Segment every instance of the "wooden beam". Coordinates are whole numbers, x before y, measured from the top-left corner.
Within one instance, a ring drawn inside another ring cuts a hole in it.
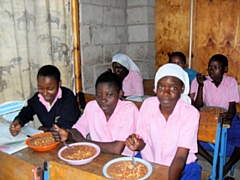
[[[79,7],[78,0],[72,0],[72,20],[73,32],[74,50],[74,63],[75,81],[75,89],[76,93],[81,92],[82,92],[82,86],[81,71],[81,67],[80,50],[80,42],[79,17]]]

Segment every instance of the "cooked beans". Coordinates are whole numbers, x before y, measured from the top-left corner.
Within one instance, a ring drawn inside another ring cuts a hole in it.
[[[220,108],[204,108],[200,111],[202,112],[214,114],[219,114],[224,112],[224,110]]]
[[[66,159],[73,160],[81,160],[89,158],[93,156],[97,153],[97,151],[94,147],[86,145],[75,145],[77,146],[72,146],[71,145],[72,149],[66,148],[66,149],[62,151],[61,156]]]
[[[29,145],[34,146],[42,147],[50,145],[55,143],[55,141],[52,135],[53,134],[43,134],[39,136],[33,139],[32,138],[29,142]]]
[[[136,162],[137,165],[135,169],[131,161],[120,161],[112,164],[108,167],[107,172],[113,179],[120,180],[135,180],[143,177],[147,174],[148,170],[147,166],[140,162]]]

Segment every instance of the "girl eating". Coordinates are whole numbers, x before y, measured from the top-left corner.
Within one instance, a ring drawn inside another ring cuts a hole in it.
[[[156,97],[148,97],[143,103],[140,110],[136,132],[128,137],[126,141],[126,146],[133,151],[141,151],[143,159],[163,165],[169,166],[168,178],[171,180],[188,179],[201,180],[201,167],[195,162],[196,158],[195,154],[197,151],[197,136],[199,121],[199,112],[191,105],[191,101],[188,96],[189,90],[189,79],[187,73],[179,66],[175,64],[165,64],[156,72],[154,86],[155,84]]]
[[[72,140],[76,142],[91,142],[96,144],[100,147],[102,152],[116,154],[130,155],[133,153],[127,148],[125,148],[125,139],[136,130],[135,127],[136,121],[138,114],[138,109],[134,103],[129,101],[125,101],[119,100],[123,93],[122,88],[122,82],[121,78],[117,75],[111,72],[107,71],[99,76],[97,80],[95,85],[96,93],[96,100],[88,102],[84,110],[83,114],[78,121],[72,128],[67,130],[59,128],[57,125],[54,130],[60,133],[61,137],[57,135],[53,134],[56,140]],[[90,132],[91,140],[85,138]]]
[[[236,114],[236,103],[240,102],[239,98],[238,85],[236,80],[232,77],[223,75],[228,72],[228,58],[221,54],[216,54],[211,57],[208,64],[208,72],[209,76],[205,76],[199,72],[193,82],[191,88],[191,93],[190,95],[194,102],[194,105],[199,109],[204,106],[218,106],[226,109],[228,111],[219,115],[222,116],[224,124],[230,124],[232,128],[228,129],[227,142],[227,150],[231,148],[234,149],[231,153],[227,151],[227,154],[232,154],[229,160],[226,164],[224,168],[224,177],[231,168],[240,158],[240,143],[239,139],[240,135],[240,123],[239,118]],[[202,142],[199,146],[199,152],[208,162],[212,164],[213,157],[205,150],[213,150],[204,144]]]

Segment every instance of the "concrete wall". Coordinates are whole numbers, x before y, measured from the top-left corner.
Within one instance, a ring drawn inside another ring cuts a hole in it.
[[[80,18],[80,37],[81,51],[82,83],[83,91],[89,93],[95,93],[94,85],[97,78],[101,73],[107,70],[107,68],[111,68],[111,57],[117,53],[125,53],[138,65],[144,78],[153,78],[155,73],[155,14],[154,10],[155,4],[155,0],[79,0]]]

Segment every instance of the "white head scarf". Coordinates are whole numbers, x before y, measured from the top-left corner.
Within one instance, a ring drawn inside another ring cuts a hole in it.
[[[116,62],[120,64],[129,70],[138,72],[141,75],[139,68],[137,66],[127,55],[123,54],[118,54],[114,55],[112,59],[112,63],[115,62]]]
[[[160,67],[157,72],[155,76],[154,87],[154,91],[157,92],[157,84],[160,79],[166,76],[171,76],[176,77],[181,80],[184,84],[185,85],[185,89],[183,93],[181,95],[181,99],[190,104],[191,104],[191,100],[189,96],[188,97],[189,91],[189,77],[187,73],[185,72],[183,68],[178,65],[172,63],[168,63]]]

